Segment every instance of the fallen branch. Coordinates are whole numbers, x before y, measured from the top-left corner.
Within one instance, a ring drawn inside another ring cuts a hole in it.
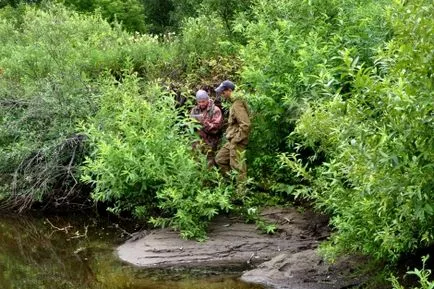
[[[68,234],[68,229],[70,229],[73,227],[70,225],[66,226],[62,228],[60,228],[54,225],[50,222],[48,218],[45,219],[47,223],[49,223],[52,228],[56,230],[50,233],[50,238],[52,234],[57,231],[62,231],[66,233],[64,234]]]

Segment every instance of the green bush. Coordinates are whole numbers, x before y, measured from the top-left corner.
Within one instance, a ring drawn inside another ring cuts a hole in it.
[[[407,272],[407,275],[414,275],[419,278],[418,279],[419,283],[421,287],[413,287],[413,289],[433,289],[434,287],[434,282],[430,280],[431,271],[430,269],[426,269],[426,261],[428,260],[429,256],[429,255],[422,257],[422,269],[419,269],[415,268],[414,270],[410,271]],[[397,278],[396,277],[392,275],[390,279],[392,283],[393,287],[393,289],[406,289],[399,282]]]
[[[396,260],[403,252],[410,252],[419,247],[431,245],[434,240],[434,203],[433,190],[434,158],[433,81],[433,39],[430,35],[434,26],[432,1],[419,0],[410,3],[397,1],[387,10],[387,18],[393,30],[394,37],[379,50],[373,67],[359,62],[346,51],[342,52],[341,60],[344,64],[336,67],[345,76],[346,82],[341,84],[337,91],[331,90],[325,82],[317,81],[316,85],[322,88],[327,98],[310,103],[297,123],[295,137],[302,140],[302,146],[315,148],[316,153],[325,153],[325,162],[311,170],[311,186],[300,193],[313,199],[320,208],[330,213],[333,217],[331,222],[336,232],[326,248],[327,253],[360,251],[379,259]],[[295,164],[288,157],[285,162]]]
[[[137,0],[129,0],[125,1],[113,0],[109,1],[105,0],[85,0],[87,1],[79,0],[62,0],[61,2],[69,7],[72,7],[81,12],[94,13],[97,11],[101,14],[104,19],[111,23],[120,22],[125,29],[131,32],[146,32],[148,29],[146,21],[145,5],[144,5],[143,1]]]
[[[231,206],[229,201],[232,187],[223,186],[220,181],[221,177],[217,171],[209,171],[203,157],[194,157],[191,146],[193,138],[184,132],[180,129],[189,125],[175,109],[173,96],[161,90],[158,85],[151,83],[141,86],[140,79],[133,75],[124,75],[122,83],[106,80],[102,90],[101,106],[99,111],[86,128],[86,133],[90,139],[93,149],[83,168],[83,180],[93,185],[94,189],[92,196],[95,200],[112,204],[111,210],[116,213],[133,212],[137,217],[148,218],[152,216],[152,223],[161,226],[170,226],[181,231],[183,237],[200,239],[205,237],[206,223],[221,210],[229,210]]]
[[[11,206],[22,210],[28,208],[36,201],[46,198],[45,201],[52,200],[53,204],[64,203],[68,196],[80,194],[77,178],[76,165],[80,163],[84,154],[83,137],[76,134],[77,123],[98,111],[99,84],[96,80],[100,73],[107,70],[118,76],[124,66],[132,66],[145,77],[153,78],[160,74],[171,54],[170,49],[163,49],[155,38],[145,35],[132,36],[117,27],[113,28],[98,15],[84,16],[70,11],[59,5],[48,5],[40,9],[29,6],[19,6],[20,13],[10,9],[1,10],[0,31],[0,107],[0,177],[4,194],[13,197]]]
[[[224,24],[227,33],[230,33],[231,29],[231,23],[237,15],[239,13],[245,13],[251,9],[253,0],[242,0],[238,1],[224,0],[170,0],[173,9],[170,12],[170,17],[172,22],[175,26],[179,25],[179,28],[186,18],[200,18],[201,15],[212,15],[219,18]]]
[[[32,81],[53,75],[84,72],[86,76],[93,77],[108,69],[119,72],[125,67],[125,63],[131,60],[134,66],[142,69],[152,79],[165,63],[168,55],[162,46],[158,45],[157,39],[147,35],[131,35],[121,30],[119,26],[112,27],[97,14],[86,16],[70,11],[59,5],[48,5],[40,9],[27,6],[21,23],[16,28],[12,20],[3,22],[0,34],[3,40],[0,52],[2,59],[1,65],[5,71],[5,75],[15,80],[19,79],[23,82],[27,80]]]
[[[229,41],[228,34],[221,19],[214,14],[209,15],[203,15],[196,18],[187,18],[182,24],[182,28],[179,35],[176,38],[173,44],[177,55],[175,59],[174,68],[177,68],[181,75],[177,77],[184,82],[184,85],[190,86],[191,84],[196,85],[206,79],[214,79],[214,82],[224,80],[220,77],[228,77],[234,74],[239,65],[239,60],[237,56],[237,44]]]
[[[433,4],[427,0],[404,1],[312,0],[254,0],[220,5],[214,0],[195,2],[185,0],[167,5],[173,13],[165,20],[179,17],[180,31],[159,36],[129,34],[118,24],[105,22],[100,14],[108,18],[127,7],[118,3],[109,3],[107,12],[101,7],[99,14],[81,15],[62,6],[44,3],[38,8],[29,6],[1,9],[0,17],[0,200],[11,198],[15,207],[27,208],[37,200],[50,199],[56,205],[78,188],[77,169],[86,154],[85,137],[76,131],[79,122],[88,136],[89,154],[83,169],[82,179],[94,186],[93,199],[109,204],[115,213],[131,212],[140,217],[150,217],[154,225],[178,228],[185,237],[204,238],[207,221],[221,210],[230,210],[231,185],[224,186],[217,171],[208,171],[204,161],[191,152],[191,124],[174,109],[173,96],[160,87],[182,84],[180,90],[184,94],[201,85],[213,85],[227,78],[234,80],[249,102],[253,126],[247,153],[249,175],[276,191],[309,198],[321,209],[330,214],[335,233],[325,249],[327,253],[360,251],[378,258],[395,260],[403,253],[433,243],[433,130]],[[131,20],[141,18],[142,9],[132,0],[133,12],[122,15]],[[90,4],[74,0],[77,6]],[[200,12],[197,18],[186,18]]]
[[[273,160],[279,152],[285,152],[289,150],[286,139],[294,127],[303,103],[315,99],[326,97],[323,86],[318,86],[318,82],[325,83],[334,91],[347,80],[338,68],[341,64],[338,52],[347,49],[353,55],[358,55],[361,61],[370,63],[376,47],[388,36],[388,30],[384,23],[384,4],[391,1],[347,1],[339,0],[289,1],[277,0],[273,1],[257,0],[250,14],[238,17],[233,29],[245,36],[247,43],[240,53],[244,65],[241,71],[242,82],[251,93],[249,99],[254,117],[248,157],[252,175],[265,181],[270,178],[287,182],[294,178],[285,170],[281,170]]]

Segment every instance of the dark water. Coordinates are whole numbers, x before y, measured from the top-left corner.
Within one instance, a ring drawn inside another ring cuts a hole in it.
[[[238,281],[239,272],[209,271],[184,271],[178,270],[154,271],[136,268],[123,263],[118,260],[114,250],[125,238],[124,229],[114,224],[91,218],[29,217],[4,217],[0,218],[0,289],[7,289],[164,289],[260,289],[264,287]]]

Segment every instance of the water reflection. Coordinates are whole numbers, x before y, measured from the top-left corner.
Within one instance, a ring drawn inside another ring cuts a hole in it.
[[[227,274],[222,277],[221,272],[203,272],[199,273],[192,271],[170,271],[169,274],[160,272],[140,269],[129,266],[118,261],[113,250],[116,245],[123,241],[122,231],[109,223],[105,224],[90,218],[32,217],[0,217],[0,288],[7,289],[143,289],[259,289],[264,287],[243,283],[237,280],[236,276]]]

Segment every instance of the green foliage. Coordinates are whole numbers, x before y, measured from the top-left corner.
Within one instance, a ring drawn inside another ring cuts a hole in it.
[[[273,162],[277,153],[288,150],[286,138],[293,129],[303,102],[324,97],[323,86],[318,87],[317,82],[324,82],[336,90],[338,84],[345,81],[341,71],[337,67],[341,64],[338,52],[346,48],[354,55],[358,55],[362,61],[371,62],[374,48],[381,44],[389,32],[383,21],[384,4],[391,1],[345,1],[341,0],[315,1],[286,1],[281,0],[271,1],[257,0],[250,14],[238,18],[233,29],[246,38],[247,44],[241,51],[242,60],[245,64],[241,73],[242,79],[250,93],[248,98],[254,114],[254,118],[250,144],[249,162],[253,164],[252,171],[255,177],[268,179],[268,172],[273,172],[272,177],[281,181],[291,181],[293,177]]]
[[[218,49],[219,42],[226,40],[226,34],[222,22],[217,18],[210,16],[204,16],[206,15],[195,18],[188,18],[183,25],[182,35],[179,39],[179,49],[178,51],[188,58],[183,60],[185,65],[193,66],[197,65],[197,59],[204,57],[214,57],[220,54]]]
[[[215,17],[219,17],[224,24],[227,33],[230,33],[231,29],[231,23],[235,18],[238,13],[245,13],[250,10],[253,1],[249,0],[231,1],[233,0],[179,0],[177,1],[171,0],[173,7],[170,17],[172,21],[176,26],[182,23],[184,19],[192,17],[197,18],[204,15],[215,15]]]
[[[148,27],[148,31],[153,34],[161,34],[169,32],[174,30],[174,29],[179,23],[174,21],[172,14],[175,8],[174,5],[174,1],[170,0],[145,0],[141,2],[143,2],[145,9],[146,20],[146,24],[149,28]],[[185,18],[189,15],[184,15]]]
[[[117,21],[122,23],[124,28],[129,31],[148,32],[154,34],[163,34],[165,33],[179,31],[185,19],[192,17],[197,18],[203,15],[214,15],[220,19],[224,24],[226,32],[231,32],[231,24],[238,12],[247,12],[250,8],[251,0],[234,1],[228,0],[199,0],[201,1],[183,0],[178,1],[170,0],[135,0],[121,1],[93,0],[89,1],[79,0],[61,0],[61,2],[81,12],[92,13],[99,10],[103,17],[110,22]]]
[[[19,4],[32,4],[42,2],[39,0],[0,0],[0,9],[2,9],[8,6],[15,8],[17,8],[21,5]]]
[[[415,268],[414,270],[410,271],[407,272],[408,275],[414,275],[418,277],[419,281],[419,283],[421,287],[413,287],[413,289],[433,289],[434,287],[434,282],[430,280],[431,270],[425,268],[426,261],[428,260],[429,256],[429,255],[422,257],[422,269],[419,269]],[[392,283],[393,287],[393,289],[405,289],[399,282],[397,278],[396,277],[392,275],[390,279]]]
[[[266,220],[261,216],[260,215],[259,208],[257,207],[247,207],[247,213],[245,216],[246,220],[250,222],[254,222],[256,225],[257,229],[266,234],[273,234],[276,232],[277,228],[276,224],[273,224]]]
[[[243,182],[238,182],[237,187],[235,191],[233,203],[239,205],[234,207],[234,212],[244,218],[248,223],[255,223],[257,229],[266,234],[274,234],[277,229],[277,224],[272,223],[261,215],[262,208],[279,206],[282,199],[278,196],[272,196],[271,194],[254,191],[250,188],[253,184],[253,179],[248,179]],[[235,183],[237,178],[237,174],[232,174],[232,182]]]
[[[148,36],[133,37],[123,31],[118,27],[113,28],[99,16],[81,16],[58,5],[51,5],[40,9],[29,7],[21,7],[18,15],[11,10],[1,10],[2,16],[0,23],[0,37],[2,41],[0,49],[0,179],[5,187],[4,191],[13,196],[13,203],[9,206],[25,209],[29,207],[36,201],[46,197],[56,203],[65,201],[65,195],[74,195],[79,193],[76,178],[76,164],[80,163],[84,152],[83,137],[76,134],[77,122],[86,118],[98,109],[98,83],[94,80],[102,71],[109,70],[116,76],[125,65],[132,65],[146,77],[154,77],[165,64],[164,60],[171,53],[160,47],[156,39]]]
[[[341,51],[341,65],[336,68],[346,80],[336,91],[320,80],[314,84],[325,92],[326,99],[310,102],[297,124],[294,137],[302,140],[302,146],[315,148],[316,153],[324,153],[326,161],[319,166],[311,169],[311,187],[299,192],[303,195],[314,199],[318,206],[333,216],[331,223],[337,230],[325,251],[332,255],[336,252],[360,251],[380,259],[396,260],[402,253],[411,251],[419,247],[432,244],[434,240],[434,230],[432,226],[434,219],[434,202],[433,193],[434,155],[433,84],[432,80],[433,40],[430,36],[434,27],[432,2],[420,0],[411,3],[397,2],[387,10],[388,20],[393,28],[394,38],[378,51],[374,66],[369,67],[351,56],[349,51]]]
[[[184,237],[204,238],[207,221],[220,211],[230,209],[229,196],[233,189],[220,184],[220,175],[215,171],[208,171],[205,164],[193,158],[190,149],[191,138],[184,135],[178,114],[174,109],[173,96],[159,90],[155,81],[145,90],[122,99],[128,108],[112,105],[121,101],[114,95],[118,85],[124,87],[132,80],[124,80],[123,69],[127,67],[141,74],[140,82],[167,76],[168,68],[182,67],[180,55],[185,55],[197,64],[209,62],[209,66],[199,75],[208,77],[214,69],[224,72],[233,68],[218,55],[211,44],[206,50],[201,50],[197,40],[205,40],[200,33],[208,35],[210,40],[220,41],[225,37],[224,30],[218,20],[210,21],[209,25],[215,32],[209,33],[197,22],[191,21],[192,25],[186,25],[185,41],[174,41],[169,39],[159,42],[157,37],[136,34],[132,36],[116,25],[112,27],[98,15],[82,15],[70,11],[59,5],[46,5],[39,9],[23,6],[22,14],[14,15],[15,10],[1,10],[6,17],[1,19],[0,32],[3,41],[0,50],[1,84],[0,157],[1,199],[11,199],[7,206],[23,210],[28,209],[35,201],[42,201],[46,206],[67,204],[81,192],[78,167],[86,153],[84,143],[90,145],[94,154],[97,150],[102,156],[91,155],[84,179],[95,184],[94,199],[112,205],[112,212],[129,211],[140,217],[154,216],[153,222],[159,226],[168,225],[181,230]],[[111,129],[126,130],[128,143],[120,146],[105,147],[99,125],[95,122],[104,123],[104,132],[115,140],[118,136]],[[113,116],[118,114],[120,118],[131,109],[141,109],[128,116],[130,121],[118,128],[113,123]],[[140,161],[140,168],[127,157],[140,155],[148,149],[152,150]],[[107,169],[116,173],[118,179],[110,180],[114,176],[98,167],[89,167],[107,161]],[[150,114],[148,119],[142,121],[137,113],[151,111],[162,108],[161,112]],[[88,129],[89,139],[77,133],[78,122]],[[141,127],[136,120],[158,136],[140,135]],[[211,54],[223,63],[207,59]],[[115,86],[109,73],[120,81]],[[191,74],[197,67],[191,65],[188,69]],[[107,151],[114,152],[112,156],[103,154]],[[89,125],[89,116],[96,114]],[[136,140],[134,134],[139,134]]]
[[[155,216],[156,208],[160,210],[161,217],[152,218],[151,222],[159,226],[170,226],[181,231],[182,237],[204,239],[207,222],[221,210],[231,209],[230,198],[231,192],[230,187],[221,185],[219,172],[207,170],[206,160],[195,158],[191,149],[191,136],[182,133],[181,128],[188,124],[180,117],[174,107],[173,96],[162,91],[158,85],[150,83],[141,88],[139,77],[126,74],[120,84],[114,80],[106,80],[101,90],[102,94],[100,110],[86,127],[86,132],[93,145],[93,151],[85,163],[82,179],[94,186],[93,197],[96,201],[101,201],[113,204],[111,210],[116,213],[124,211],[133,211],[136,216],[144,218]]]
[[[206,169],[205,162],[190,151],[192,125],[174,109],[173,96],[161,88],[161,83],[179,85],[184,96],[202,84],[211,86],[226,78],[234,80],[249,102],[253,126],[246,155],[250,177],[278,194],[309,198],[321,209],[331,215],[335,233],[325,249],[326,253],[359,251],[381,259],[395,260],[403,253],[433,243],[434,190],[433,89],[433,3],[428,0],[402,1],[317,0],[193,1],[86,1],[72,0],[66,2],[79,10],[93,12],[83,16],[62,6],[44,3],[38,8],[27,5],[0,10],[0,199],[7,199],[11,195],[24,199],[16,203],[22,208],[29,207],[34,201],[48,198],[58,202],[62,195],[48,194],[77,188],[77,167],[85,156],[84,136],[77,133],[77,122],[86,130],[91,153],[84,166],[82,179],[94,186],[93,199],[110,204],[114,213],[129,211],[140,217],[151,217],[154,225],[178,228],[184,237],[205,238],[206,222],[220,211],[231,209],[232,184],[223,184],[217,171]],[[273,227],[261,222],[256,214],[261,206],[250,202],[248,195],[244,200],[245,215],[267,231],[273,231]],[[135,31],[167,32],[167,26],[180,28],[178,32],[155,36],[126,33],[122,27]]]
[[[131,36],[123,31],[117,26],[113,28],[98,15],[84,16],[69,11],[58,5],[52,5],[42,9],[34,9],[27,7],[27,12],[23,21],[18,30],[9,22],[4,22],[1,33],[4,40],[1,47],[2,65],[7,76],[14,78],[40,79],[52,75],[83,71],[90,76],[94,76],[107,69],[119,71],[123,68],[126,61],[131,59],[135,66],[146,64],[153,64],[156,59],[164,63],[164,58],[167,54],[157,44],[156,39],[147,35],[139,36]],[[151,71],[151,65],[141,68]]]
[[[117,22],[122,23],[122,26],[127,30],[133,32],[137,31],[139,32],[143,32],[147,31],[145,8],[142,1],[138,0],[95,0],[87,1],[79,0],[62,0],[61,2],[82,12],[93,12],[97,11],[101,14],[103,18],[112,23]]]
[[[205,77],[218,77],[218,73],[213,72],[217,70],[230,71],[236,64],[237,60],[234,56],[236,51],[235,48],[236,46],[228,41],[227,33],[221,20],[213,15],[203,15],[196,18],[187,18],[183,24],[182,30],[180,35],[175,43],[177,54],[177,59],[182,60],[176,64],[180,66],[187,76],[187,81],[196,82]],[[230,60],[231,56],[235,58]],[[233,61],[235,65],[231,64]]]

